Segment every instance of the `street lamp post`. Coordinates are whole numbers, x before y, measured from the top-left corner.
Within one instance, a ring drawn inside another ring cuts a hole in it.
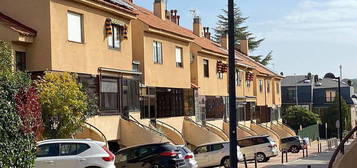
[[[235,39],[234,34],[235,36],[234,30],[235,26],[234,21],[234,0],[228,0],[228,27],[229,45],[229,49],[228,47],[229,53],[229,111],[230,115],[229,118],[229,122],[230,150],[230,167],[233,168],[237,168],[238,166],[237,153],[237,120],[236,115],[237,117],[236,110],[236,98],[235,77]]]
[[[339,95],[339,123],[340,127],[339,131],[340,137],[339,136],[340,140],[340,144],[342,142],[343,136],[343,129],[342,125],[343,127],[342,121],[343,123],[342,116],[342,111],[341,96],[341,78],[339,77],[337,77],[338,81],[338,91],[339,89],[338,93],[339,91],[338,97]],[[342,147],[341,150],[342,153],[344,153],[344,147]]]

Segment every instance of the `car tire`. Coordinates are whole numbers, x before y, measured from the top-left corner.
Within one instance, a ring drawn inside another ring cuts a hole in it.
[[[260,152],[261,153],[257,153],[256,158],[257,158],[257,162],[266,162],[267,160],[266,161],[267,158],[265,154]]]
[[[268,162],[270,159],[270,157],[267,157],[265,161],[266,162]]]
[[[225,168],[230,168],[230,161],[229,157],[224,157],[221,162],[221,166],[223,166]]]
[[[299,153],[300,150],[299,147],[294,145],[295,146],[292,146],[290,147],[290,151],[293,153]]]

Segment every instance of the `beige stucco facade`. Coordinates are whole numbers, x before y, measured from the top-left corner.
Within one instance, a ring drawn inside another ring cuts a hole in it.
[[[215,54],[207,52],[201,47],[196,44],[192,44],[191,49],[192,54],[191,73],[191,81],[194,85],[198,86],[198,94],[208,96],[228,96],[228,73],[223,73],[223,78],[219,78],[217,74],[217,61],[221,61],[225,64],[227,64],[227,58],[225,55]],[[204,60],[208,61],[209,76],[207,77],[204,76]]]
[[[98,67],[112,68],[122,70],[132,70],[132,48],[131,27],[130,20],[122,16],[92,7],[73,1],[55,0],[51,0],[50,6],[51,32],[51,54],[52,70],[66,71],[90,74],[98,74]],[[121,39],[120,49],[111,49],[108,45],[107,37],[104,25],[107,18],[115,19],[120,21],[124,24],[128,25],[128,39]],[[67,12],[70,11],[83,15],[83,43],[72,42],[67,39]]]
[[[133,59],[140,62],[139,68],[143,75],[143,82],[146,86],[155,87],[182,88],[191,88],[190,77],[190,39],[186,39],[173,34],[165,33],[155,30],[151,28],[140,20],[133,21],[133,26],[135,29],[132,34],[133,36]],[[153,58],[153,42],[156,41],[162,43],[162,55],[163,63],[154,63]],[[183,67],[176,67],[176,47],[182,48],[182,53]]]
[[[51,46],[50,35],[50,7],[49,9],[50,0],[43,0],[39,1],[29,0],[24,1],[18,0],[1,0],[0,10],[1,12],[34,29],[38,32],[36,37],[34,39],[36,42],[30,44],[22,43],[17,43],[17,45],[23,46],[26,51],[28,56],[27,67],[29,71],[41,71],[46,70],[51,68],[51,57],[49,57],[50,53]],[[10,40],[14,43],[13,38],[19,33],[12,32],[10,34],[9,29],[4,30],[4,27],[2,27],[0,33],[1,34],[0,39],[3,40]],[[40,10],[34,10],[36,9],[42,9]]]

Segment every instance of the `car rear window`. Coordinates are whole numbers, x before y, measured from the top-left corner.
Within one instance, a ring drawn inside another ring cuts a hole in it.
[[[174,146],[170,144],[162,144],[161,147],[168,151],[173,151],[177,150],[177,147]]]

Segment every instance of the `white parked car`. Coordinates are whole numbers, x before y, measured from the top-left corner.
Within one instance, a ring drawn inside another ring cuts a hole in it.
[[[196,160],[195,159],[194,153],[189,149],[186,146],[182,145],[178,145],[177,147],[180,152],[183,156],[186,163],[186,167],[189,168],[198,168],[198,164]]]
[[[230,161],[229,157],[230,155],[230,151],[229,142],[216,142],[218,143],[214,143],[204,144],[199,146],[194,150],[195,158],[198,163],[199,168],[200,167],[207,167],[220,166],[224,166],[225,168],[229,168],[230,166]],[[238,160],[241,161],[243,160],[243,156],[240,150],[240,146],[237,146],[237,152]]]
[[[241,139],[238,140],[238,144],[240,147],[242,153],[245,154],[247,160],[253,160],[254,158],[254,154],[256,153],[258,162],[266,162],[272,157],[274,157],[278,155],[279,150],[275,142],[268,136],[253,136]]]
[[[42,141],[37,143],[37,157],[35,161],[35,167],[38,168],[115,168],[114,164],[115,156],[105,147],[106,143],[102,142],[90,140],[63,139],[54,139],[52,140],[48,140]]]

